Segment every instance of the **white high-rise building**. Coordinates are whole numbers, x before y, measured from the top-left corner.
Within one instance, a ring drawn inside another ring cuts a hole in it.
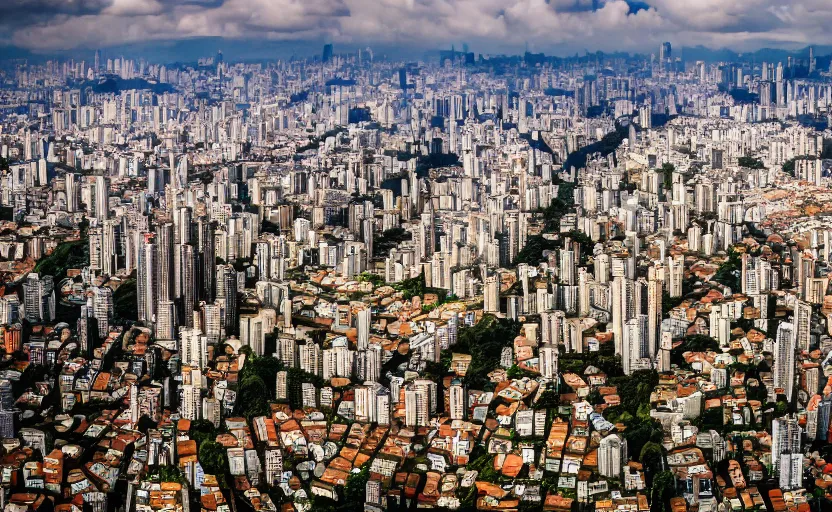
[[[772,423],[772,431],[771,460],[774,471],[779,473],[781,485],[786,488],[791,488],[793,484],[802,485],[802,460],[801,441],[802,429],[795,418],[784,417],[774,419]],[[792,458],[796,454],[800,459],[800,467],[795,469],[792,465],[797,458]]]
[[[182,364],[202,369],[207,365],[207,337],[203,335],[201,330],[194,328],[184,328],[179,331],[180,341],[180,360]]]
[[[29,273],[23,285],[24,297],[25,318],[32,323],[50,322],[54,320],[56,307],[53,277],[46,275],[40,275],[36,273]]]
[[[371,328],[372,316],[370,308],[365,308],[358,311],[356,315],[357,319],[356,325],[357,329],[357,347],[358,351],[365,350],[369,344],[370,326]]]
[[[787,322],[781,322],[778,326],[776,337],[774,343],[774,362],[773,373],[775,390],[781,389],[789,401],[793,398],[793,394],[795,377],[795,339],[794,324]]]
[[[603,438],[600,443],[598,450],[598,469],[600,474],[605,477],[616,478],[620,477],[623,464],[627,461],[627,445],[626,440],[622,440],[617,434],[612,434]]]
[[[465,392],[463,386],[458,381],[454,381],[449,388],[449,415],[452,420],[461,420],[465,419]]]
[[[499,297],[500,285],[497,276],[490,276],[485,278],[484,293],[484,311],[487,313],[499,313],[500,309],[500,302]]]
[[[411,383],[405,389],[405,424],[409,427],[427,426],[430,418],[429,403],[429,390],[427,386]]]

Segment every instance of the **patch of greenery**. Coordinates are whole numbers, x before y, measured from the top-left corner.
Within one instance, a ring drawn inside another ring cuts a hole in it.
[[[499,367],[502,349],[507,346],[511,346],[520,329],[520,323],[507,319],[499,319],[492,315],[484,315],[481,321],[474,325],[460,329],[457,343],[453,348],[453,352],[468,353],[473,357],[464,380],[471,389],[484,389],[489,383],[488,373]]]
[[[415,296],[423,296],[426,289],[426,283],[424,274],[423,273],[418,276],[413,278],[403,280],[392,285],[395,290],[403,292],[404,299],[408,300]]]
[[[384,232],[373,238],[373,257],[387,257],[392,249],[399,245],[402,242],[407,241],[412,239],[412,234],[403,228],[399,227],[395,227],[384,231]]]
[[[739,166],[748,168],[753,169],[764,169],[765,167],[764,163],[759,159],[747,156],[743,156],[738,158],[738,162]]]
[[[377,275],[369,272],[363,272],[357,276],[358,282],[368,282],[372,283],[374,287],[384,286],[386,283],[383,277]]]
[[[527,238],[526,243],[522,249],[518,253],[514,261],[515,266],[521,263],[536,265],[543,260],[543,251],[554,251],[557,247],[557,243],[553,240],[546,239],[541,235],[535,235]]]
[[[663,176],[663,186],[666,192],[671,190],[672,186],[672,175],[675,170],[675,166],[669,162],[662,165],[661,171]]]
[[[585,167],[588,156],[598,152],[603,158],[614,152],[628,135],[628,127],[620,124],[616,124],[615,130],[605,135],[601,140],[586,146],[570,154],[564,163],[563,168],[567,170],[574,166],[577,169]]]
[[[807,160],[811,161],[817,159],[817,157],[812,155],[813,156],[800,156],[792,158],[783,163],[782,168],[783,172],[788,174],[792,176],[792,177],[796,177],[796,171],[795,167],[796,161],[801,160]]]
[[[227,466],[227,449],[217,442],[212,440],[206,440],[199,444],[198,455],[199,462],[207,474],[220,475],[225,473]]]
[[[238,404],[241,414],[248,419],[269,414],[269,400],[271,394],[263,379],[256,375],[246,377],[242,380],[239,386],[239,397]]]
[[[87,239],[83,238],[81,240],[61,243],[53,251],[50,255],[40,260],[35,267],[34,271],[40,274],[53,276],[56,283],[66,277],[68,269],[81,268],[89,265],[89,243]]]
[[[650,489],[650,512],[669,512],[672,510],[670,504],[670,499],[677,496],[675,477],[671,471],[662,471],[653,476],[652,485]]]
[[[123,282],[113,294],[113,314],[118,323],[126,323],[131,321],[135,322],[138,318],[137,283],[136,279],[132,278]]]
[[[345,484],[343,489],[344,501],[344,508],[352,510],[358,510],[363,508],[365,497],[365,493],[366,485],[369,480],[369,464],[365,464],[359,473],[350,473]]]
[[[738,291],[740,287],[741,253],[735,250],[731,250],[728,258],[719,268],[711,280],[729,287],[733,291]]]

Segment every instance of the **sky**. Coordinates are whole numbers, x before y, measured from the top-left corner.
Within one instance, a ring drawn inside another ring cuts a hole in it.
[[[657,53],[660,42],[669,41],[676,47],[701,45],[712,48],[729,48],[738,52],[769,48],[797,49],[810,45],[832,45],[832,10],[827,0],[413,0],[0,0],[0,26],[5,44],[41,53],[63,50],[80,50],[208,37],[239,41],[303,43],[330,42],[341,48],[378,45],[422,50],[445,49],[464,43],[479,53],[521,53],[524,49],[556,55],[567,55],[585,51],[619,51]]]

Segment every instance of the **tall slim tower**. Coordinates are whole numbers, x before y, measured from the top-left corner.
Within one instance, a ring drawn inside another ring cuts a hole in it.
[[[137,291],[138,319],[142,321],[151,322],[155,321],[155,309],[157,298],[156,268],[157,264],[156,244],[154,242],[152,233],[145,233],[138,249],[137,256]]]
[[[774,385],[775,389],[782,389],[788,400],[791,400],[793,395],[795,364],[795,334],[794,324],[787,322],[781,322],[778,327],[774,345]]]

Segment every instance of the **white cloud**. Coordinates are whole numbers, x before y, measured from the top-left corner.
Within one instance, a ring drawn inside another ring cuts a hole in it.
[[[379,43],[429,49],[467,42],[471,47],[484,52],[519,52],[527,43],[532,50],[561,53],[589,50],[655,51],[659,42],[669,40],[677,46],[704,45],[714,47],[726,46],[743,51],[766,45],[792,46],[832,43],[832,34],[826,28],[832,20],[827,0],[747,0],[738,3],[721,0],[642,0],[636,10],[623,0],[143,0],[1,0],[0,17],[0,27],[11,34],[11,43],[38,50],[103,47],[118,44],[208,36],[242,39],[303,40],[326,40],[344,44],[368,44]]]

